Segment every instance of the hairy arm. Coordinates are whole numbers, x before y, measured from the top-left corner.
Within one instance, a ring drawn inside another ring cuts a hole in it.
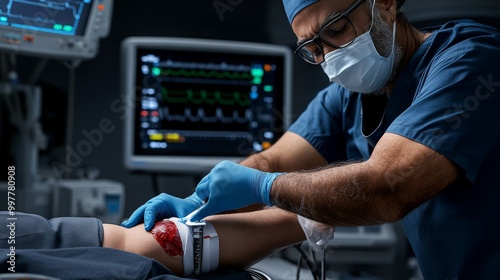
[[[289,173],[276,179],[271,190],[271,200],[278,207],[330,225],[347,225],[351,226],[394,222],[400,219],[413,209],[442,190],[455,180],[458,175],[458,169],[452,162],[428,147],[398,135],[386,133],[380,140],[369,160],[363,162],[347,164],[335,167],[331,166],[314,171]]]

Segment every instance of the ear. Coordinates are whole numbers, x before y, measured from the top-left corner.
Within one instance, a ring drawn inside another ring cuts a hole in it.
[[[381,16],[383,20],[389,24],[391,24],[396,20],[397,8],[397,4],[396,0],[373,0],[376,1],[376,6],[379,10]]]

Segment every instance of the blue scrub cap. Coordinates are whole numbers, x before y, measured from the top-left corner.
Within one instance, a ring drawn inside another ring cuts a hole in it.
[[[291,24],[295,16],[302,10],[308,6],[320,0],[283,0],[283,2],[284,8],[290,24]],[[397,0],[397,6],[398,10],[402,8],[401,7],[405,2],[405,0]]]
[[[283,0],[283,2],[284,8],[288,18],[290,24],[291,24],[295,16],[302,10],[306,7],[320,0]]]

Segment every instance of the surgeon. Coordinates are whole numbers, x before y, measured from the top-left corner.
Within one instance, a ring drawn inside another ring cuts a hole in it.
[[[320,91],[283,137],[269,149],[249,157],[238,164],[226,161],[219,164],[199,183],[193,195],[184,200],[163,193],[137,209],[124,225],[130,226],[144,220],[146,229],[150,229],[155,220],[170,216],[184,216],[198,207],[202,207],[192,220],[227,211],[238,212],[258,209],[257,205],[272,206],[283,210],[283,214],[290,212],[330,226],[352,226],[373,225],[401,221],[425,279],[500,279],[500,169],[497,161],[500,156],[500,33],[497,29],[469,20],[455,20],[433,28],[418,30],[409,23],[401,11],[404,0],[293,0],[283,2],[288,19],[298,40],[295,52],[306,62],[321,67],[332,84]]]

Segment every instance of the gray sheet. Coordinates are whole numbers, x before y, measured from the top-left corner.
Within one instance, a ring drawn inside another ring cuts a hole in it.
[[[15,220],[8,220],[11,216],[6,212],[0,212],[0,274],[12,275],[12,269],[17,273],[29,273],[47,276],[65,280],[78,279],[178,279],[183,279],[172,274],[170,270],[155,260],[131,253],[123,251],[101,247],[103,235],[102,224],[100,220],[93,218],[57,218],[48,220],[40,216],[16,212]],[[252,279],[249,273],[243,270],[222,269],[201,276],[197,279],[231,280]],[[15,244],[12,245],[11,230],[8,226],[11,222],[15,222]],[[15,250],[10,250],[10,246],[15,246]],[[10,262],[13,257],[15,262]]]

